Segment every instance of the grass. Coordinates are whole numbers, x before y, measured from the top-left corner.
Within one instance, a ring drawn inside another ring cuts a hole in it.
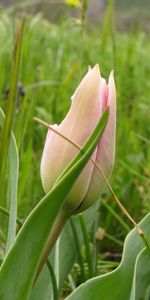
[[[55,25],[45,20],[39,14],[28,18],[23,43],[22,66],[20,73],[20,77],[13,129],[16,137],[19,152],[20,164],[18,199],[18,219],[24,219],[44,193],[42,187],[40,177],[40,161],[47,130],[33,120],[34,115],[52,124],[61,122],[70,106],[70,98],[82,77],[86,72],[89,65],[100,64],[102,75],[107,78],[111,69],[115,69],[115,74],[117,90],[117,129],[116,162],[111,181],[112,186],[119,198],[137,222],[150,210],[149,198],[150,186],[150,151],[149,144],[150,128],[149,124],[150,66],[148,62],[150,50],[150,43],[147,35],[141,31],[121,34],[111,29],[111,23],[109,19],[105,21],[105,28],[99,30],[98,28],[86,29],[83,34],[79,25],[71,20],[62,21],[59,25]],[[107,190],[102,195],[103,201],[96,222],[96,230],[99,226],[104,228],[107,234],[100,240],[96,241],[96,251],[102,255],[109,249],[111,258],[115,252],[120,254],[122,247],[110,237],[114,236],[119,242],[123,242],[126,234],[126,230],[115,214],[121,218],[130,228],[131,225],[121,213]],[[7,104],[7,97],[9,86],[15,34],[15,19],[1,10],[0,16],[0,105],[4,111]],[[6,219],[0,215],[1,225],[0,231],[1,245],[1,253],[3,250],[6,237]],[[8,204],[5,196],[6,190],[6,181],[1,195],[3,207],[8,208]]]

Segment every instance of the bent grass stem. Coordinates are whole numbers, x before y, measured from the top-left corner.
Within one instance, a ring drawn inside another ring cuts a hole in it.
[[[133,224],[137,231],[139,235],[142,239],[146,247],[150,252],[150,244],[145,234],[140,228],[139,226],[134,220],[120,201],[113,190],[108,180],[103,171],[97,162],[95,162],[93,158],[90,158],[90,160],[99,171],[100,173],[103,177],[106,183],[108,188],[112,195],[115,201],[121,210],[131,222]],[[82,151],[82,147],[77,143],[66,136],[57,130],[53,128],[54,127],[50,125],[46,122],[36,117],[34,117],[34,120],[48,128],[67,141],[81,151]]]

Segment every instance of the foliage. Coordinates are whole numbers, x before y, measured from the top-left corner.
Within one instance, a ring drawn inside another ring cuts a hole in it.
[[[33,120],[33,116],[38,116],[51,124],[60,122],[65,115],[70,105],[70,98],[83,75],[87,70],[88,65],[100,64],[102,73],[107,77],[110,70],[114,68],[117,88],[117,145],[116,162],[111,181],[112,186],[119,198],[134,218],[139,222],[150,209],[149,199],[150,185],[150,157],[149,138],[150,134],[149,117],[149,104],[150,84],[148,79],[150,75],[150,67],[148,63],[150,48],[148,36],[140,30],[121,34],[111,27],[111,21],[108,13],[104,28],[86,28],[82,33],[80,26],[72,20],[64,20],[59,25],[55,25],[42,18],[40,13],[28,18],[23,42],[22,63],[14,120],[12,128],[15,136],[18,149],[20,165],[19,172],[18,199],[18,216],[23,222],[33,208],[44,195],[41,184],[39,170],[41,155],[47,130]],[[91,243],[91,254],[93,258],[93,275],[97,276],[113,270],[119,261],[122,250],[122,244],[130,226],[126,219],[120,212],[106,188],[102,196],[100,208],[90,219],[95,222],[89,235],[91,224],[86,233]],[[0,18],[0,105],[4,111],[8,100],[8,92],[10,85],[10,75],[12,63],[15,27],[16,29],[15,18],[4,11],[0,11]],[[70,250],[70,258],[68,255],[68,268],[69,280],[66,272],[60,279],[61,283],[59,287],[63,295],[68,294],[75,286],[79,285],[89,278],[87,253],[85,240],[74,233],[82,231],[80,222],[76,231],[72,231],[72,226],[68,224],[68,235],[75,244],[75,249]],[[48,299],[51,294],[48,268],[44,269],[32,293],[33,300],[37,300],[39,290],[45,293],[44,300]],[[7,223],[6,216],[0,214],[1,259],[3,259],[7,233]],[[136,258],[136,263],[134,267],[134,285],[139,286],[138,282],[141,265],[145,265],[144,249]],[[9,167],[5,173],[5,180],[1,194],[1,206],[7,210],[9,206],[6,196],[6,189],[9,176]],[[51,262],[55,265],[54,252],[51,257]],[[99,237],[99,227],[105,228]],[[66,247],[68,249],[68,238],[64,238]],[[135,298],[137,291],[131,290]],[[71,271],[72,265],[76,260],[76,263]],[[75,251],[78,255],[75,261]],[[68,283],[63,284],[66,278]],[[65,260],[61,258],[61,264]]]

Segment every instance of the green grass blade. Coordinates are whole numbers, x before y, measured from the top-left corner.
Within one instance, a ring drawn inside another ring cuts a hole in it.
[[[15,240],[16,233],[16,229],[17,209],[17,193],[18,185],[19,165],[19,160],[18,151],[15,138],[13,134],[12,133],[12,138],[10,142],[10,147],[9,154],[10,160],[9,158],[10,164],[9,162],[10,166],[10,184],[9,182],[10,188],[10,202],[9,213],[10,213],[7,238],[6,248],[6,253],[13,244]]]
[[[109,37],[112,24],[113,7],[114,3],[113,4],[113,0],[109,0],[107,6],[105,16],[104,24],[103,33],[101,39],[101,51],[104,51],[107,45],[108,39]]]
[[[93,259],[92,261],[93,255],[91,248],[89,235],[87,230],[85,221],[83,215],[80,214],[79,217],[79,219],[81,227],[84,240],[85,251],[86,253],[86,257],[88,265],[88,272],[89,278],[92,278],[94,276],[93,263]]]
[[[58,295],[57,282],[55,276],[55,274],[51,263],[48,259],[47,261],[47,265],[50,273],[53,289],[53,300],[58,300]]]
[[[23,36],[24,30],[25,20],[23,19],[20,24],[20,26],[18,29],[15,48],[14,51],[14,59],[11,76],[10,83],[10,87],[7,105],[6,110],[6,114],[5,112],[6,118],[4,124],[0,146],[0,190],[2,190],[3,183],[5,172],[7,157],[9,146],[9,142],[12,126],[14,115],[16,103],[17,89],[19,78],[19,74],[21,62],[21,55]]]
[[[70,225],[72,230],[73,238],[74,243],[76,248],[76,253],[80,267],[81,277],[81,282],[84,282],[86,280],[86,276],[84,266],[84,261],[80,245],[79,236],[76,226],[77,224],[76,225],[77,221],[76,223],[77,219],[76,221],[73,217],[71,218],[70,219]]]
[[[6,249],[6,253],[15,241],[16,231],[17,208],[17,195],[18,179],[19,165],[19,161],[18,152],[14,135],[11,133],[10,139],[9,156],[10,174],[9,178],[10,192],[9,215],[8,232],[7,236]],[[3,127],[5,119],[5,117],[0,107],[0,127]]]
[[[75,157],[72,166],[59,181],[55,186],[39,203],[29,216],[21,229],[13,246],[6,257],[0,269],[0,300],[27,300],[30,296],[33,284],[40,260],[45,244],[49,236],[49,233],[55,221],[57,215],[67,195],[81,172],[91,156],[99,140],[102,127],[108,118],[108,111],[103,118],[99,122],[96,128],[83,148],[87,150],[85,152],[81,150],[80,160],[79,158],[77,162]]]
[[[0,206],[0,213],[8,217],[10,216],[10,214],[8,210]],[[22,227],[23,223],[22,222],[19,218],[16,218],[16,222],[19,227]]]

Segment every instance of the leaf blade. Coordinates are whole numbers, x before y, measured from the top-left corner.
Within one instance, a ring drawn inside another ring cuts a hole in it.
[[[113,271],[103,275],[94,278],[89,280],[85,283],[78,287],[75,292],[74,292],[65,299],[68,300],[78,300],[76,299],[89,300],[91,299],[96,300],[116,300],[120,299],[123,300],[130,299],[131,292],[133,279],[134,269],[135,264],[137,255],[144,249],[144,245],[135,228],[127,236],[125,242],[122,260],[118,268]],[[140,223],[140,228],[146,233],[148,238],[150,239],[150,212]],[[119,288],[117,287],[119,282]],[[134,248],[133,245],[133,240],[134,242]]]
[[[19,164],[19,160],[17,147],[15,138],[13,134],[14,133],[11,133],[10,140],[9,154],[10,168],[10,176],[9,180],[10,190],[10,199],[9,216],[8,231],[7,235],[6,248],[6,253],[13,244],[15,240],[16,234],[16,228],[17,208],[17,192],[18,182]],[[5,119],[5,116],[1,108],[0,109],[0,127],[3,127]]]
[[[8,151],[9,147],[10,138],[12,126],[14,115],[15,107],[16,103],[17,89],[19,78],[20,69],[21,63],[21,58],[22,50],[23,38],[25,22],[25,19],[22,19],[19,26],[17,34],[15,47],[14,52],[14,64],[12,70],[10,84],[10,88],[7,106],[6,109],[6,116],[3,128],[2,134],[2,138],[0,146],[0,190],[2,189],[5,172],[5,168],[6,164]]]
[[[27,300],[29,298],[34,280],[38,267],[43,249],[49,235],[50,230],[62,205],[62,199],[66,197],[75,181],[88,161],[96,146],[102,133],[102,126],[104,121],[106,122],[108,118],[108,111],[99,122],[88,141],[83,148],[87,148],[86,146],[88,143],[88,148],[85,152],[81,151],[80,159],[77,162],[75,157],[75,162],[65,175],[61,178],[57,184],[40,202],[31,213],[25,222],[18,235],[15,243],[9,252],[0,270],[0,286],[2,287],[0,291],[0,300],[9,300],[13,298],[13,300]]]

